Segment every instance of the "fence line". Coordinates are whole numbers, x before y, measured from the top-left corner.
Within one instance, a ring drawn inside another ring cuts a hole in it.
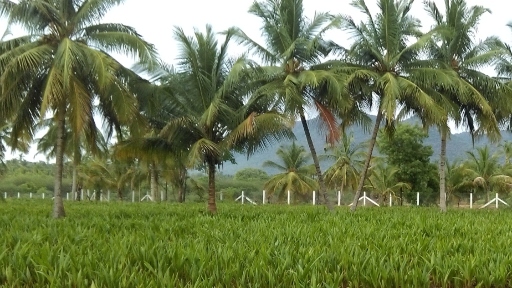
[[[78,200],[78,195],[81,195],[80,200],[94,200],[99,192],[99,201],[106,201],[108,202],[112,200],[110,190],[106,190],[106,197],[102,191],[92,190],[92,195],[90,190],[82,189],[74,195],[71,193],[66,193],[65,198],[67,201]],[[20,199],[24,198],[33,199],[53,199],[53,197],[46,197],[46,193],[32,193],[34,192],[25,193],[17,192],[13,193],[3,192],[3,199]],[[498,208],[500,203],[509,207],[509,204],[499,197],[498,193],[496,193],[496,197],[479,207],[480,209],[488,207],[493,207]],[[365,191],[359,200],[362,206],[366,206],[368,202],[376,206],[381,206],[378,203],[369,197]],[[135,203],[146,200],[152,201],[156,200],[147,193],[142,198],[140,194],[137,202],[134,189],[131,193],[131,202]],[[262,190],[261,204],[268,204],[272,195],[265,190]],[[256,204],[256,202],[247,197],[247,195],[243,190],[240,196],[234,201],[241,200],[242,204],[246,201]],[[336,191],[337,197],[337,206],[341,206],[345,205],[350,206],[353,202],[342,204],[342,191]],[[286,190],[286,205],[292,205],[292,191]],[[317,205],[318,198],[317,191],[312,191],[311,200],[312,205]],[[475,203],[473,193],[469,193],[469,209],[473,209]],[[390,192],[388,207],[393,206],[393,201],[394,195]],[[420,206],[420,193],[416,192],[416,206]],[[222,191],[218,193],[221,201],[224,200]],[[87,199],[84,199],[84,194],[87,194]],[[161,190],[160,193],[164,193]]]

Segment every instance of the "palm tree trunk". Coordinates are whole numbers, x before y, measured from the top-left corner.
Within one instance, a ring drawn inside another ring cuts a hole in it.
[[[182,185],[180,185],[178,189],[178,201],[179,203],[183,203],[184,201],[184,190]]]
[[[307,140],[311,155],[312,156],[316,172],[319,184],[319,198],[321,201],[322,197],[324,203],[329,210],[333,210],[332,204],[329,200],[326,192],[326,188],[322,173],[320,167],[318,158],[311,136],[307,122],[303,112],[300,113],[300,118],[305,134]]]
[[[72,196],[73,200],[76,200],[77,198],[77,179],[78,171],[77,165],[73,164],[72,187]]]
[[[445,212],[447,211],[446,200],[446,164],[446,155],[447,135],[448,131],[447,127],[443,127],[441,130],[441,148],[439,166],[439,174],[440,178],[439,182],[440,186],[440,206],[441,212]]]
[[[340,187],[340,197],[339,195],[340,199],[340,206],[343,201],[343,197],[344,187],[345,186],[342,182],[342,185]]]
[[[122,189],[118,187],[117,190],[118,200],[122,202],[123,200],[123,193]],[[132,190],[133,192],[133,189]]]
[[[178,201],[179,203],[183,203],[185,200],[185,194],[184,196],[185,190],[186,173],[186,169],[180,169],[179,175],[178,194]]]
[[[367,155],[364,166],[362,170],[358,185],[351,208],[351,211],[355,211],[366,179],[367,173],[371,160],[373,151],[376,141],[378,132],[383,116],[380,106],[376,118],[376,122],[372,134],[368,149]]]
[[[78,166],[80,161],[79,156],[79,152],[77,148],[75,148],[73,154],[73,166],[72,185],[72,189],[71,193],[74,200],[75,199],[77,198],[77,192],[78,172]]]
[[[215,165],[213,161],[209,161],[208,166],[208,204],[207,208],[208,210],[211,214],[215,214],[217,211],[216,203],[215,178]]]
[[[158,187],[157,178],[157,171],[155,163],[154,164],[154,160],[151,164],[150,171],[150,185],[151,195],[152,201],[157,201],[157,191]]]
[[[61,104],[57,113],[57,128],[56,151],[56,162],[54,188],[53,218],[61,218],[66,216],[63,204],[62,193],[62,186],[63,168],[64,154],[65,120],[65,102],[62,106]]]

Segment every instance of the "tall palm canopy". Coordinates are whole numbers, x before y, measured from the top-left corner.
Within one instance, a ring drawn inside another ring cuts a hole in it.
[[[501,52],[495,64],[495,70],[498,74],[498,79],[504,82],[506,86],[505,87],[506,93],[509,94],[512,88],[512,49],[511,45],[502,41],[498,39],[494,39],[493,44],[499,48],[500,48]],[[499,97],[492,103],[491,103],[494,109],[494,113],[499,123],[501,128],[512,129],[512,103],[508,101],[508,97]],[[510,22],[506,25],[512,30],[512,22]]]
[[[358,24],[351,16],[344,16],[343,28],[350,33],[354,41],[352,46],[347,50],[346,63],[339,70],[350,75],[349,84],[352,93],[359,96],[358,100],[360,105],[377,111],[376,121],[372,134],[365,163],[351,210],[355,210],[365,181],[380,124],[385,118],[387,130],[392,132],[397,110],[401,107],[414,107],[422,116],[438,123],[446,120],[445,112],[422,87],[445,86],[451,85],[453,76],[449,73],[438,69],[429,62],[421,59],[421,53],[432,36],[432,32],[425,34],[420,31],[420,21],[412,16],[410,12],[413,1],[407,0],[378,0],[378,13],[373,15],[364,0],[354,0],[351,4],[364,14],[365,20]]]
[[[216,213],[215,192],[215,170],[225,161],[231,158],[231,151],[245,152],[249,155],[273,141],[283,137],[291,138],[291,122],[289,118],[269,109],[268,104],[250,96],[253,89],[251,84],[254,64],[243,56],[236,59],[230,59],[227,54],[229,44],[235,31],[227,30],[224,41],[219,45],[210,26],[207,26],[204,34],[197,30],[190,37],[180,28],[176,28],[174,33],[179,45],[179,63],[176,70],[183,75],[181,84],[170,88],[175,90],[171,99],[175,108],[174,115],[159,134],[179,149],[185,149],[189,159],[189,166],[196,167],[204,166],[208,172],[209,179],[208,196],[208,210],[212,213]]]
[[[264,65],[260,76],[262,86],[254,93],[267,96],[278,108],[294,117],[299,117],[303,126],[314,163],[320,187],[319,194],[321,199],[330,207],[317,154],[311,137],[306,119],[306,109],[313,109],[317,111],[327,133],[327,140],[333,144],[339,137],[339,131],[335,116],[342,118],[343,112],[351,106],[351,101],[344,94],[342,77],[328,70],[329,66],[321,63],[324,57],[328,55],[335,46],[323,38],[326,31],[339,27],[340,19],[328,13],[316,13],[312,19],[308,19],[304,14],[303,0],[268,0],[254,2],[248,11],[262,20],[261,32],[265,43],[262,45],[253,40],[240,29],[236,29],[235,36],[236,40],[261,59]]]
[[[435,61],[438,69],[447,69],[456,73],[458,83],[452,87],[434,87],[432,93],[447,112],[449,118],[453,120],[457,127],[464,125],[468,129],[472,136],[479,134],[485,134],[492,140],[497,140],[500,136],[498,125],[491,106],[488,102],[496,104],[503,99],[503,85],[497,80],[478,70],[492,64],[501,50],[492,44],[495,40],[491,38],[479,43],[475,42],[477,27],[482,16],[491,11],[481,6],[468,7],[465,0],[445,0],[444,15],[434,1],[425,2],[425,8],[434,21],[440,32],[434,37],[429,45],[428,53],[430,58]],[[442,211],[446,211],[446,187],[445,183],[446,163],[446,143],[449,133],[448,122],[444,122],[439,128],[441,132],[441,151],[439,168],[440,178],[440,206]]]
[[[15,26],[20,27],[28,34],[24,36],[1,40],[0,45],[0,85],[2,89],[0,104],[1,113],[12,122],[12,139],[33,138],[35,123],[51,113],[57,125],[55,189],[54,194],[54,217],[61,217],[65,215],[61,197],[62,189],[62,168],[65,143],[65,123],[69,122],[72,132],[71,136],[78,139],[84,134],[86,139],[94,142],[96,135],[96,124],[93,116],[96,110],[108,125],[111,134],[114,128],[120,131],[120,125],[124,123],[137,123],[138,115],[137,101],[127,83],[138,79],[135,74],[124,67],[107,53],[118,53],[130,55],[145,63],[155,62],[156,54],[154,47],[143,40],[139,34],[131,27],[120,24],[99,23],[103,16],[113,7],[122,3],[122,0],[24,0],[18,1],[0,0],[0,16],[7,16],[9,29]]]

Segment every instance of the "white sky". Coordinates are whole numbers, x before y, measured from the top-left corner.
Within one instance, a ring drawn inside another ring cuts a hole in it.
[[[112,9],[104,18],[103,23],[122,23],[133,27],[143,36],[145,40],[155,45],[162,59],[169,64],[174,64],[177,56],[177,45],[173,38],[173,32],[174,26],[180,26],[188,33],[192,33],[194,26],[204,32],[205,24],[211,24],[215,32],[220,32],[232,26],[237,26],[255,40],[261,39],[259,29],[261,24],[257,18],[247,12],[254,0],[194,0],[182,1],[158,0],[125,0],[124,4]],[[512,20],[506,0],[483,1],[479,0],[467,0],[468,5],[483,5],[491,10],[493,14],[488,14],[483,17],[478,30],[478,38],[483,39],[489,36],[497,36],[507,42],[512,44],[512,31],[505,25]],[[316,11],[350,15],[357,21],[362,20],[361,13],[357,10],[350,6],[350,0],[303,0],[307,16],[312,17]],[[428,15],[423,11],[423,1],[418,0],[414,3],[413,14],[422,21],[426,31],[431,24]],[[333,31],[325,36],[343,46],[349,46],[351,41],[346,34],[340,31]],[[230,53],[236,55],[243,53],[244,49],[232,42]],[[25,157],[28,161],[37,160],[46,160],[42,155],[34,156],[34,151]],[[370,9],[375,12],[377,0],[367,0]],[[5,20],[0,19],[0,33],[3,33],[6,24]],[[131,65],[131,60],[125,58],[120,60],[127,65]],[[444,7],[444,0],[436,0],[440,8]],[[8,152],[6,156],[10,158],[18,156],[19,152],[12,155]]]
[[[258,18],[247,12],[254,0],[192,0],[176,2],[167,0],[126,0],[123,5],[115,8],[104,18],[105,22],[111,22],[122,23],[134,27],[149,42],[155,44],[162,59],[169,63],[173,63],[177,55],[177,45],[172,37],[174,26],[180,26],[187,32],[192,33],[194,26],[203,31],[206,24],[212,24],[214,32],[220,32],[232,26],[237,26],[254,39],[260,39],[260,27],[261,23]],[[506,25],[510,21],[512,21],[506,0],[483,1],[479,0],[467,0],[468,5],[483,5],[493,12],[484,16],[478,30],[480,39],[495,35],[505,40],[512,40],[512,33]],[[316,11],[350,15],[357,20],[362,20],[361,13],[350,5],[351,0],[303,0],[307,17],[312,17]],[[416,0],[413,9],[413,14],[421,20],[426,30],[431,24],[428,16],[424,11],[422,1]],[[351,43],[347,35],[340,31],[333,31],[326,36],[343,46],[347,46]],[[239,47],[233,42],[231,48],[231,54],[241,54],[245,50]],[[365,0],[372,11],[377,11],[376,0]],[[444,0],[436,0],[440,8],[444,7]]]

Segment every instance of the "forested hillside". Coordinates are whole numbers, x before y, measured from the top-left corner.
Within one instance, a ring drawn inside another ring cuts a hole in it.
[[[246,155],[236,154],[236,165],[226,162],[221,170],[222,174],[232,175],[241,169],[248,168],[259,168],[264,170],[271,175],[274,171],[270,169],[262,167],[262,163],[275,158],[275,153],[280,145],[289,145],[288,141],[287,142],[275,143],[267,149],[260,151],[248,158]],[[489,145],[492,151],[500,144],[491,144],[487,138],[476,139],[473,146],[471,135],[467,132],[462,133],[452,134],[448,142],[447,149],[447,157],[449,161],[466,158],[466,152],[474,149],[474,147],[479,147]],[[312,127],[311,132],[313,136],[315,146],[318,150],[319,155],[323,153],[323,149],[326,145],[325,138],[325,134],[322,134],[316,118],[308,121]],[[429,130],[429,135],[424,144],[432,147],[434,151],[431,161],[437,161],[440,150],[440,136],[438,132],[434,127]],[[353,133],[355,143],[363,142],[368,140],[370,136],[362,127],[354,126],[348,129],[347,133]],[[307,147],[307,142],[302,128],[299,121],[296,124],[293,130],[299,144]],[[512,133],[506,131],[502,131],[502,141],[512,141]],[[404,121],[405,123],[414,124],[419,122],[415,117]],[[324,169],[329,165],[324,162]],[[369,116],[374,120],[376,116]]]

